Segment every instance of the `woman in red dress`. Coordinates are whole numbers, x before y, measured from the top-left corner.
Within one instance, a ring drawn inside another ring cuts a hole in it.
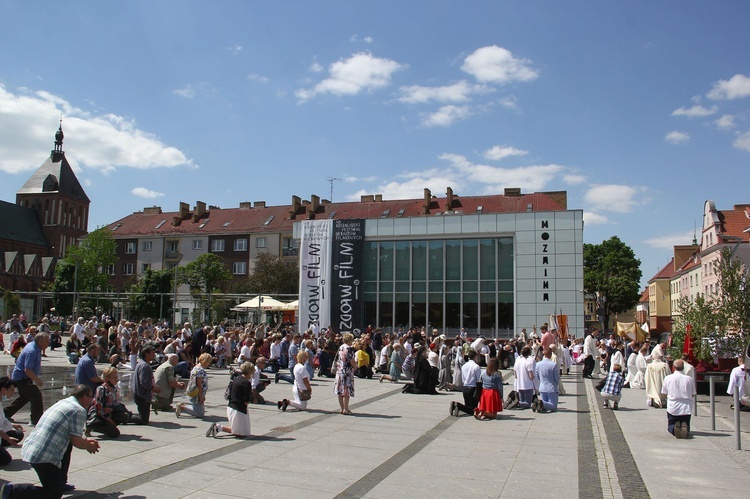
[[[474,417],[479,420],[484,420],[495,419],[499,413],[503,410],[502,404],[503,396],[503,380],[502,376],[498,371],[498,362],[497,358],[491,358],[488,363],[486,370],[481,376],[482,386],[482,391],[478,407],[475,410]]]

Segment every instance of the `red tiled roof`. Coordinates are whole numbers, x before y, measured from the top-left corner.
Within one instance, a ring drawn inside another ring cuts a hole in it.
[[[173,235],[198,234],[212,235],[217,234],[278,232],[291,232],[294,222],[307,219],[307,211],[312,205],[308,202],[303,202],[290,220],[291,205],[224,209],[211,207],[197,221],[193,221],[192,213],[178,225],[173,225],[173,218],[179,216],[179,212],[152,213],[157,207],[134,213],[108,225],[115,238],[122,238],[152,235],[156,237]],[[321,203],[315,212],[314,219],[365,219],[429,217],[445,211],[447,199],[432,197],[428,214],[422,214],[424,199]],[[454,196],[451,206],[454,213],[472,214],[513,213],[548,211],[565,211],[563,192],[525,194],[514,196],[493,195],[489,196]]]
[[[649,300],[649,287],[646,287],[641,296],[639,302],[641,303],[648,302]]]
[[[661,279],[667,279],[671,278],[675,275],[674,262],[674,258],[672,258],[669,263],[648,281],[650,283],[656,280]]]
[[[717,211],[720,223],[720,231],[719,238],[722,235],[727,235],[741,237],[744,242],[750,241],[750,234],[745,232],[744,232],[750,224],[744,209],[740,209],[734,210]]]

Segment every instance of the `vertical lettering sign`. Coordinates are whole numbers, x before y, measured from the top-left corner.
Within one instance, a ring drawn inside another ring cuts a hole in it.
[[[540,240],[542,280],[541,282],[542,290],[542,302],[550,302],[550,257],[551,250],[549,226],[549,220],[541,220],[541,226],[542,231],[539,235]]]
[[[329,291],[331,270],[330,263],[332,236],[332,220],[320,220],[316,221],[305,221],[303,225],[300,252],[299,328],[303,333],[313,322],[317,322],[320,327],[328,327],[330,323],[330,295]]]
[[[364,258],[364,220],[335,220],[333,228],[331,294],[331,324],[337,332],[349,331],[353,333],[361,332],[363,328],[363,314],[362,277]]]

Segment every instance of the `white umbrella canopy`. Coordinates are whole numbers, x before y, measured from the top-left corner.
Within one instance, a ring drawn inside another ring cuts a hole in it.
[[[299,303],[298,299],[293,301],[285,304],[282,310],[288,311],[293,310],[298,310],[299,308]]]
[[[284,303],[266,295],[260,295],[240,304],[236,305],[232,310],[237,310],[242,311],[255,309],[268,310],[283,310]]]

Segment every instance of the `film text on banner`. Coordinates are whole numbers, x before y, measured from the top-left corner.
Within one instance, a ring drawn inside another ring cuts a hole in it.
[[[303,223],[300,252],[299,326],[302,333],[314,323],[322,327],[329,327],[331,319],[330,314],[331,304],[329,291],[331,270],[332,219],[327,220],[307,221]]]
[[[364,256],[364,220],[334,220],[332,252],[331,295],[331,324],[336,331],[341,332],[349,331],[356,335],[364,329],[362,284]]]

